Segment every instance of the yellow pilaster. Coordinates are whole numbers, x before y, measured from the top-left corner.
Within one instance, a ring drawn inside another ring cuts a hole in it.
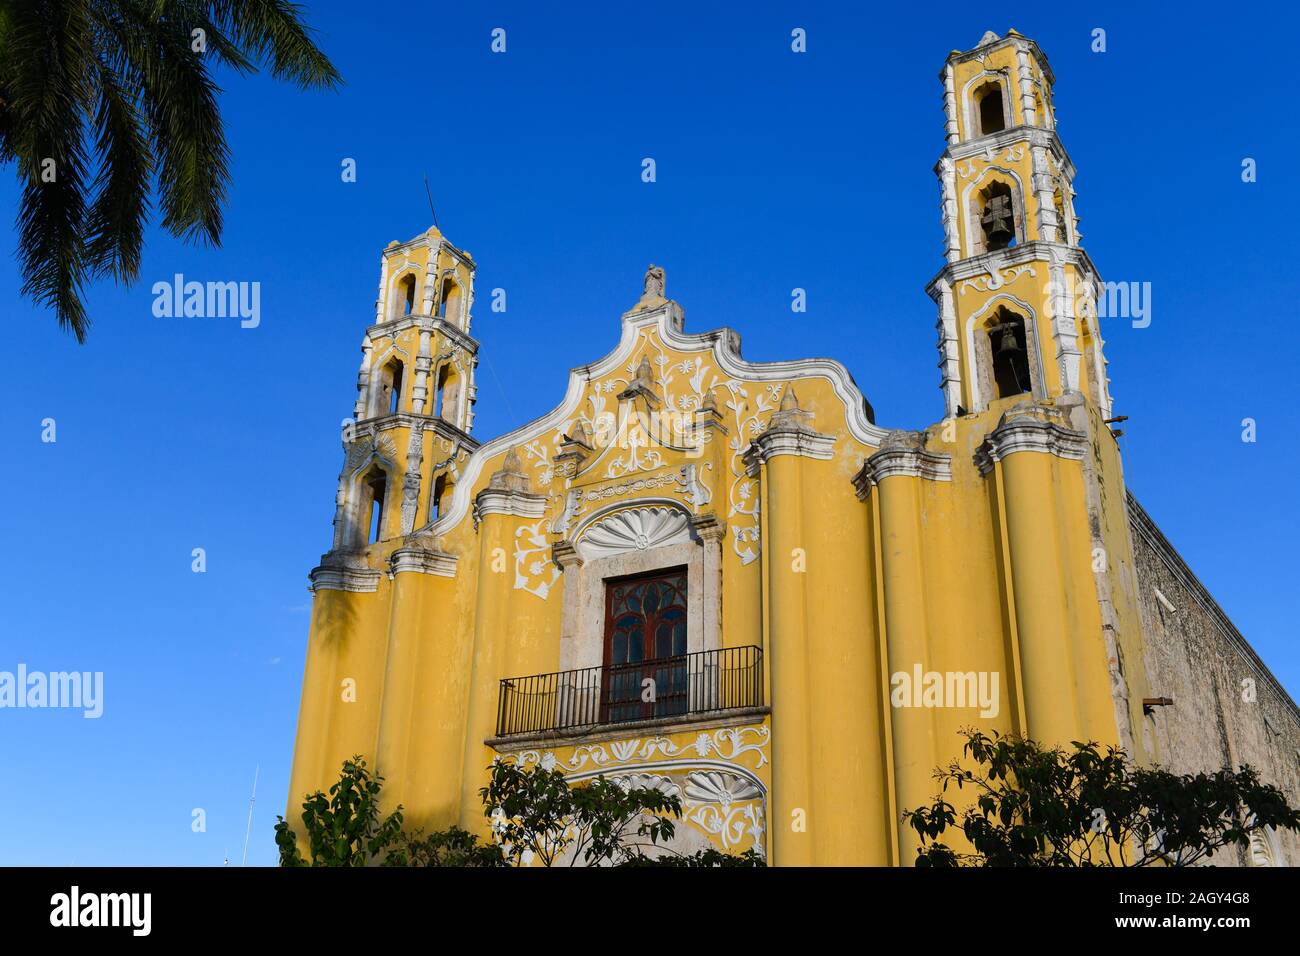
[[[879,496],[884,620],[889,674],[913,674],[918,663],[923,672],[928,666],[929,654],[919,506],[920,478],[907,475],[894,475],[881,479],[874,492]],[[933,795],[932,775],[936,754],[933,711],[927,707],[891,707],[895,783],[899,811],[928,804]],[[896,822],[900,861],[906,865],[913,861],[918,843],[915,833],[901,821]],[[886,699],[892,688],[885,687]]]
[[[860,543],[868,537],[867,509],[854,500],[851,486],[834,462],[795,458],[803,472],[803,487],[826,489],[824,496],[806,496],[802,500],[806,583],[807,649],[811,747],[811,782],[820,810],[810,829],[817,865],[889,865],[892,827],[883,761],[882,695],[867,553]],[[819,817],[834,810],[833,827]]]
[[[485,770],[491,762],[495,752],[482,741],[494,733],[500,683],[503,678],[521,676],[506,670],[505,645],[510,638],[509,600],[511,592],[511,580],[504,557],[511,532],[512,519],[502,514],[484,515],[479,528],[479,546],[471,673],[468,695],[467,726],[461,775],[460,826],[472,832],[486,832],[487,827],[478,790],[485,782]]]
[[[772,457],[762,468],[767,504],[763,557],[769,577],[769,670],[771,685],[773,777],[771,832],[774,864],[790,866],[812,865],[815,861],[814,834],[820,828],[833,830],[838,824],[838,814],[821,821],[813,789],[811,772],[813,739],[808,702],[810,697],[805,575],[795,571],[791,563],[797,549],[806,549],[808,541],[802,525],[803,493],[799,459],[789,454]]]

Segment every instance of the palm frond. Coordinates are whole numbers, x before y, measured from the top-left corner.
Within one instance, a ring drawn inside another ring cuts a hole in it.
[[[229,178],[229,150],[216,97],[220,91],[210,75],[202,55],[191,49],[190,24],[167,13],[159,15],[156,2],[150,10],[119,4],[124,13],[123,21],[115,27],[114,40],[120,44],[128,61],[139,71],[141,111],[147,122],[156,153],[156,172],[164,228],[186,239],[220,243],[223,209]],[[183,10],[183,4],[166,3],[167,10]]]
[[[249,54],[269,62],[271,74],[276,78],[293,82],[303,88],[336,88],[341,82],[341,75],[313,40],[314,32],[301,19],[302,7],[288,0],[214,0],[210,4],[213,18],[229,36]]]
[[[92,91],[93,37],[84,1],[78,0],[16,0],[9,4],[4,97],[14,119],[7,146],[12,149],[23,185],[18,217],[23,293],[54,309],[59,324],[83,342],[89,323],[80,295],[86,269],[83,244],[86,212],[85,192],[84,105]]]
[[[154,165],[146,132],[146,123],[138,108],[141,90],[138,78],[128,70],[121,77],[101,58],[97,73],[99,96],[95,125],[98,131],[97,150],[101,157],[100,171],[95,184],[96,197],[88,212],[86,226],[86,251],[89,267],[97,274],[110,274],[120,281],[129,282],[138,277],[145,224],[150,209],[149,194]]]

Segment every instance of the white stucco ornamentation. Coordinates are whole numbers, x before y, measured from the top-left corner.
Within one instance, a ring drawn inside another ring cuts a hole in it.
[[[764,791],[752,779],[723,771],[693,771],[687,775],[683,791],[683,815],[688,822],[705,832],[718,838],[727,852],[745,843],[747,836],[755,847],[762,848],[764,832]]]
[[[964,295],[969,287],[981,291],[996,291],[1008,283],[1013,282],[1023,274],[1027,274],[1031,277],[1036,277],[1034,266],[1026,264],[1008,267],[1004,269],[994,264],[986,274],[973,279],[962,280],[959,286],[959,295]]]
[[[581,557],[589,560],[691,541],[689,517],[685,512],[667,507],[651,507],[630,509],[617,512],[590,525],[576,545]]]
[[[521,448],[534,488],[545,492],[555,506],[553,520],[559,519],[572,478],[556,476],[553,458],[579,421],[586,421],[593,433],[598,433],[595,420],[602,411],[612,413],[615,395],[629,384],[627,369],[635,369],[643,356],[651,360],[660,408],[688,411],[704,408],[710,400],[725,421],[729,455],[726,523],[735,553],[747,564],[757,559],[760,552],[759,497],[755,481],[746,474],[742,455],[778,406],[785,381],[816,376],[828,382],[840,403],[849,435],[863,444],[875,447],[886,432],[870,421],[867,403],[842,364],[825,358],[753,364],[741,358],[737,333],[726,328],[700,334],[683,333],[680,307],[669,301],[652,309],[631,311],[623,317],[623,340],[605,359],[572,371],[565,400],[550,414],[483,445],[467,461],[447,512],[432,525],[440,534],[455,526],[472,508],[472,490],[485,463],[511,446]],[[583,468],[608,467],[601,455],[593,455]],[[670,358],[672,353],[695,353],[685,358]],[[703,470],[695,474],[703,482]]]
[[[665,736],[636,737],[576,747],[568,760],[559,761],[551,750],[524,750],[509,756],[522,766],[541,764],[549,758],[553,766],[568,774],[593,774],[624,765],[665,759],[694,762],[707,758],[735,762],[750,754],[755,757],[752,769],[758,769],[769,762],[770,729],[762,725],[745,725],[702,731],[688,744],[678,744]]]
[[[543,599],[548,597],[552,588],[561,577],[561,569],[550,559],[550,546],[545,529],[545,519],[521,527],[516,532],[514,546],[515,578],[512,588],[525,591]]]

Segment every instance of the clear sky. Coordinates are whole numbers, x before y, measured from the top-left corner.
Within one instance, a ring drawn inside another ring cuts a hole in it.
[[[81,347],[20,296],[12,230],[0,237],[0,299],[10,340],[0,432],[15,458],[3,471],[5,547],[0,552],[0,669],[103,671],[104,716],[90,721],[75,711],[0,711],[0,746],[7,760],[0,800],[0,864],[238,864],[255,766],[261,767],[249,865],[275,862],[271,825],[284,810],[308,624],[307,573],[330,544],[342,418],[351,413],[362,332],[373,319],[381,248],[428,228],[427,173],[443,231],[479,261],[474,333],[482,342],[475,435],[483,441],[546,411],[563,397],[567,371],[612,349],[648,262],[662,265],[691,332],[730,325],[754,361],[831,355],[848,366],[885,427],[921,428],[941,417],[934,307],[922,289],[943,263],[936,162],[945,144],[938,73],[948,52],[1013,27],[1038,41],[1055,68],[1059,132],[1075,163],[1084,243],[1105,279],[1152,283],[1151,326],[1113,320],[1103,327],[1129,485],[1292,695],[1300,695],[1295,551],[1297,240],[1295,9],[1236,15],[1188,4],[1031,4],[1027,16],[978,15],[979,4],[745,4],[743,14],[700,3],[660,3],[621,10],[516,3],[371,6],[333,1],[306,5],[347,85],[337,94],[302,93],[268,79],[221,76],[234,177],[221,249],[191,249],[152,228],[139,285],[90,289],[91,338]],[[234,319],[155,319],[151,286],[178,273],[190,279],[261,282],[261,325],[242,330]],[[0,205],[13,215],[16,191],[11,168],[0,174]],[[792,28],[807,29],[808,53],[790,52]],[[1258,183],[1241,182],[1242,158],[1258,160]],[[792,288],[807,289],[808,312],[790,312]],[[492,28],[506,29],[507,53],[489,51]],[[507,290],[506,314],[486,307],[495,287]],[[1107,53],[1089,50],[1094,27],[1107,29]],[[57,443],[41,443],[42,419],[57,420]],[[644,157],[657,160],[657,183],[640,181]],[[207,573],[191,572],[192,549],[206,549]],[[1258,441],[1242,442],[1242,419],[1256,419]],[[357,160],[357,182],[342,182],[343,159]],[[193,809],[206,811],[206,832],[191,831]]]

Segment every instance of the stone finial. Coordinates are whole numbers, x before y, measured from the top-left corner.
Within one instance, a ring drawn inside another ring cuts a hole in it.
[[[650,264],[645,273],[643,288],[643,299],[663,298],[665,294],[665,272],[663,268]]]
[[[561,477],[574,477],[594,450],[594,441],[591,429],[584,420],[579,419],[570,434],[564,434],[557,453],[554,458],[556,467],[555,474]]]
[[[572,434],[564,436],[566,439],[589,449],[594,448],[592,434],[591,430],[585,421],[580,419],[572,430]]]
[[[1001,38],[992,30],[985,32],[979,43],[977,44],[977,48],[995,42]]]
[[[526,492],[529,488],[529,478],[524,470],[516,447],[511,447],[502,461],[502,467],[491,475],[488,486],[493,489]]]
[[[654,390],[655,376],[648,355],[644,355],[633,374],[633,378],[625,389],[618,396],[620,401],[640,397],[644,398],[653,405],[659,402]]]
[[[793,386],[787,386],[783,393],[778,410],[773,414],[769,424],[769,430],[793,429],[798,430],[811,430],[813,416],[811,412],[803,409],[800,404]]]
[[[652,388],[654,383],[653,371],[648,356],[644,356],[636,369],[635,376],[633,384],[639,387]]]

